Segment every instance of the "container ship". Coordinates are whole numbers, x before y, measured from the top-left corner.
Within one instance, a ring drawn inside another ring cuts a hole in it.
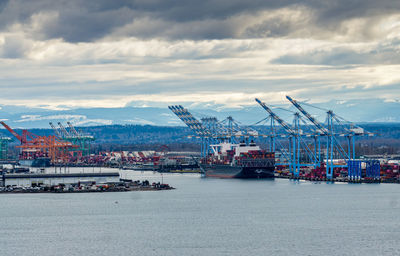
[[[240,178],[244,179],[249,178],[274,178],[275,160],[275,156],[274,152],[267,152],[263,150],[253,142],[247,145],[243,142],[239,144],[225,143],[226,142],[210,146],[213,152],[200,162],[200,169],[206,177],[231,178]]]

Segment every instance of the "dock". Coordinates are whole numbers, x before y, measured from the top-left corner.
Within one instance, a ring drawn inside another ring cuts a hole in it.
[[[97,184],[96,182],[92,181],[85,181],[74,183],[67,184],[61,183],[54,185],[50,185],[36,184],[32,186],[12,186],[0,187],[0,194],[31,193],[84,193],[107,192],[118,192],[141,191],[152,191],[169,190],[176,189],[168,184],[163,184],[159,182],[150,184],[147,180],[143,181],[121,180],[117,182],[110,182]]]
[[[34,179],[65,178],[80,178],[101,177],[119,177],[119,173],[117,172],[105,172],[91,173],[87,172],[89,173],[34,173],[12,174],[4,174],[5,179]]]
[[[109,182],[118,182],[120,177],[118,172],[82,172],[80,173],[2,173],[1,178],[0,186],[30,186],[33,184],[37,184],[52,185],[60,183],[76,183],[83,180],[90,180],[102,183]]]
[[[400,179],[395,178],[391,179],[369,179],[367,178],[353,179],[345,177],[325,178],[327,177],[314,177],[298,176],[296,177],[291,175],[277,174],[276,172],[275,177],[276,178],[295,180],[309,181],[320,182],[332,182],[357,183],[395,183],[400,184]]]

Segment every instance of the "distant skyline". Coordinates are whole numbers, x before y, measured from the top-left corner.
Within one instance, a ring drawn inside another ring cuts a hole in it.
[[[400,1],[345,0],[319,1],[273,1],[259,0],[249,1],[227,0],[200,1],[144,0],[133,1],[42,0],[28,1],[16,0],[8,1],[0,0],[0,104],[59,110],[100,107],[114,108],[129,106],[141,107],[146,106],[163,107],[172,104],[215,106],[221,109],[253,106],[255,96],[275,104],[286,103],[285,95],[290,95],[297,99],[318,103],[334,100],[363,100],[376,99],[380,102],[398,102],[400,94]]]

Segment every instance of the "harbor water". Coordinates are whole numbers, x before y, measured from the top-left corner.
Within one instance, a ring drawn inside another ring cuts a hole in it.
[[[0,255],[69,255],[264,255],[400,255],[400,188],[398,184],[353,184],[282,180],[247,180],[202,178],[197,174],[164,174],[121,170],[121,177],[136,180],[162,181],[178,188],[174,190],[163,191],[69,194],[0,194]]]

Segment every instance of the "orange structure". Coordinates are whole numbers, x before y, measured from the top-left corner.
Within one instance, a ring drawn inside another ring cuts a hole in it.
[[[2,121],[0,123],[12,134],[21,142],[21,145],[16,147],[21,148],[21,159],[34,159],[40,157],[46,157],[50,158],[52,163],[59,163],[66,162],[70,156],[70,150],[78,148],[78,145],[75,145],[70,142],[65,141],[53,135],[47,136],[39,136],[32,133],[27,130],[22,130],[22,136],[20,135]]]

